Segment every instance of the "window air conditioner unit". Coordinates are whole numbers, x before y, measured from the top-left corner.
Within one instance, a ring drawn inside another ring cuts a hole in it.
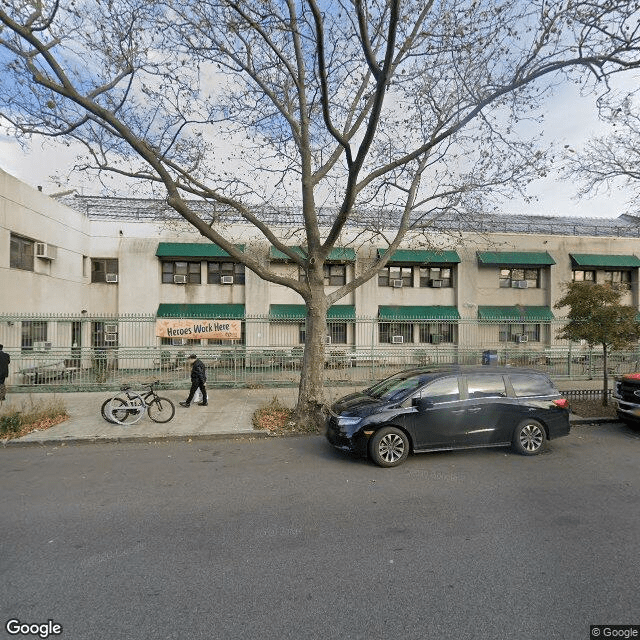
[[[522,288],[520,289],[528,288],[528,281],[524,280],[515,280],[517,281],[513,281],[513,288]]]
[[[395,279],[391,281],[392,283],[392,287],[397,288],[402,288],[403,284],[403,280],[401,279]]]
[[[187,276],[185,275],[173,275],[173,280],[175,284],[186,284],[187,282]]]
[[[401,336],[392,336],[392,344],[399,344],[403,343],[404,340],[403,336],[399,335]]]
[[[186,340],[182,338],[173,338],[171,341],[171,345],[174,346],[183,346],[186,344]]]
[[[43,352],[41,351],[51,350],[52,344],[51,342],[39,341],[34,341],[33,344],[33,350]]]
[[[115,333],[105,333],[104,336],[104,342],[107,343],[113,343],[117,342],[117,334]]]
[[[430,282],[430,286],[434,288],[441,288],[443,285],[443,281],[440,279],[432,279]]]
[[[332,339],[331,336],[327,335],[325,338],[325,342],[326,344],[330,344],[332,343]]]
[[[112,273],[107,273],[105,277],[107,283],[117,283],[118,281],[118,274]]]
[[[52,260],[56,258],[57,254],[57,247],[41,242],[35,242],[35,253],[36,257],[44,259]]]
[[[233,276],[222,276],[221,279],[221,284],[225,284],[228,285],[233,284],[234,280]]]
[[[105,333],[117,333],[118,331],[118,325],[116,324],[105,324],[104,329]]]
[[[516,342],[520,343],[524,343],[528,342],[528,336],[523,334],[521,335],[517,335],[516,338]]]

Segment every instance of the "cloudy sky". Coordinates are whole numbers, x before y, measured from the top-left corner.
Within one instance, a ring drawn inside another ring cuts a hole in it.
[[[15,140],[0,135],[0,168],[33,187],[41,186],[46,193],[54,193],[73,188],[83,194],[100,194],[100,184],[88,182],[82,174],[72,173],[68,181],[60,184],[51,179],[56,174],[66,177],[72,167],[77,154],[74,149],[58,141],[48,141],[34,140],[28,149],[22,149]],[[602,193],[594,198],[575,200],[575,185],[562,179],[555,173],[548,178],[534,183],[528,191],[538,199],[531,203],[515,200],[503,202],[504,213],[531,215],[569,215],[579,217],[616,217],[625,211],[628,194],[622,189],[616,189],[610,193]],[[562,150],[565,146],[578,150],[592,135],[606,133],[605,125],[598,120],[593,97],[581,97],[576,88],[569,86],[561,90],[549,104],[543,129],[546,140]],[[131,196],[125,189],[120,189],[120,195]],[[558,167],[563,163],[559,160]]]

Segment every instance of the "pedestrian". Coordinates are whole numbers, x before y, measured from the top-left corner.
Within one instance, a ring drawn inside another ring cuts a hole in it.
[[[9,371],[8,366],[10,362],[10,356],[2,350],[4,345],[0,344],[0,402],[4,401],[6,396],[6,390],[5,381],[8,376]]]
[[[202,401],[197,404],[201,406],[207,406],[207,393],[205,385],[206,381],[206,370],[204,365],[201,360],[199,360],[195,354],[191,354],[188,359],[191,364],[191,386],[187,401],[178,403],[184,407],[189,407],[197,390],[199,389],[202,395]]]

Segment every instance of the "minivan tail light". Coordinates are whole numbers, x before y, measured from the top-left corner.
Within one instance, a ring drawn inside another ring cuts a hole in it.
[[[560,408],[565,409],[569,409],[569,402],[568,400],[564,398],[559,398],[561,399],[557,399],[553,400],[553,403]]]

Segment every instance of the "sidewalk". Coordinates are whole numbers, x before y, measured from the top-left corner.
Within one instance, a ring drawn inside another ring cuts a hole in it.
[[[276,397],[282,405],[293,407],[297,399],[298,388],[285,388],[237,389],[218,389],[208,390],[208,405],[204,407],[193,404],[188,408],[181,407],[178,402],[186,400],[187,390],[162,390],[161,394],[171,399],[177,408],[173,420],[163,424],[155,423],[145,414],[136,424],[129,426],[112,424],[103,419],[100,413],[101,405],[109,396],[109,392],[9,394],[6,402],[15,406],[28,405],[31,399],[35,401],[46,401],[54,398],[62,400],[70,416],[68,420],[43,431],[34,431],[25,436],[8,441],[9,446],[21,444],[51,444],[89,442],[101,442],[150,441],[158,439],[206,439],[244,437],[266,437],[266,432],[255,430],[252,424],[253,413]],[[337,387],[329,390],[330,398],[335,399],[356,389],[349,387]]]
[[[63,401],[70,416],[67,421],[43,431],[35,431],[23,437],[7,441],[8,446],[36,444],[45,445],[65,443],[147,441],[170,439],[260,438],[268,436],[266,432],[255,430],[252,424],[253,413],[276,397],[281,404],[291,407],[295,405],[298,391],[297,387],[285,388],[237,389],[209,389],[209,403],[205,408],[193,403],[189,408],[182,408],[178,403],[186,398],[187,390],[163,390],[162,394],[172,400],[176,406],[176,414],[172,420],[164,424],[155,423],[146,415],[136,424],[129,426],[108,423],[102,418],[100,411],[103,401],[110,396],[109,392],[10,394],[6,400],[14,406],[27,405],[31,399],[35,401],[57,398]],[[600,388],[601,381],[565,381],[557,383],[558,389]],[[339,386],[326,388],[330,399],[334,400],[362,387]],[[597,418],[585,419],[572,415],[572,425],[612,420]]]

